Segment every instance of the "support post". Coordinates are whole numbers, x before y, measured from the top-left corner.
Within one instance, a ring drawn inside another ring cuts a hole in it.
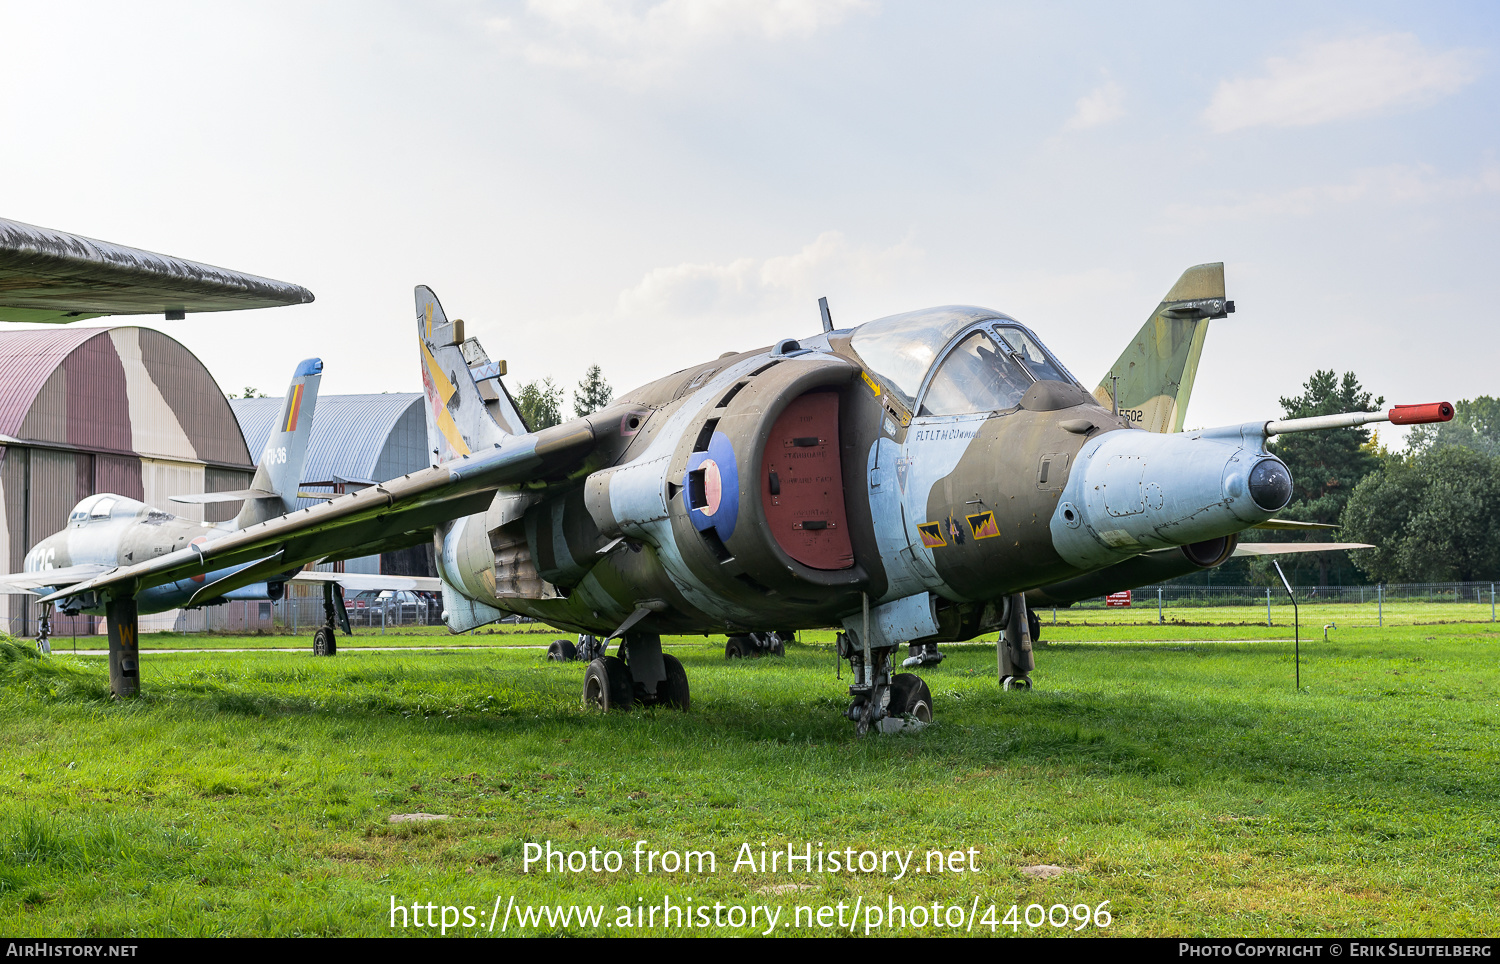
[[[1377,584],[1378,627],[1383,628],[1383,584]]]
[[[108,638],[111,692],[117,699],[139,695],[138,608],[133,595],[109,600],[106,604],[106,614]]]
[[[1158,619],[1159,625],[1164,624],[1163,611],[1163,589],[1159,587],[1158,590]]]
[[[1268,627],[1272,626],[1271,603],[1271,591],[1269,586],[1266,591],[1267,624]]]

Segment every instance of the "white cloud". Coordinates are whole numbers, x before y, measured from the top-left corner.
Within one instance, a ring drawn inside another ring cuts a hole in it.
[[[1425,104],[1455,92],[1479,77],[1478,51],[1463,49],[1431,52],[1409,33],[1341,39],[1307,46],[1295,58],[1273,57],[1267,60],[1263,76],[1221,81],[1203,116],[1211,128],[1219,133],[1257,126],[1307,126],[1343,118],[1373,114],[1390,108]]]
[[[1166,222],[1176,228],[1232,220],[1251,220],[1256,218],[1305,216],[1334,205],[1368,203],[1408,203],[1469,197],[1500,192],[1500,166],[1489,166],[1473,176],[1438,177],[1429,166],[1393,165],[1357,171],[1349,182],[1307,186],[1277,193],[1253,195],[1221,203],[1201,205],[1172,204],[1165,211]]]
[[[1124,90],[1114,80],[1109,80],[1077,100],[1073,114],[1064,126],[1066,130],[1081,130],[1101,125],[1124,116]]]
[[[852,246],[840,231],[827,231],[796,253],[761,259],[745,257],[726,263],[686,263],[650,270],[637,285],[621,292],[616,303],[620,312],[628,316],[660,318],[691,318],[711,315],[747,317],[782,311],[807,313],[818,297],[838,286],[851,290],[883,286],[921,261],[922,252],[906,242],[882,249]]]
[[[487,26],[503,44],[519,51],[530,63],[576,70],[596,70],[645,81],[672,69],[697,52],[745,39],[773,42],[804,40],[854,14],[872,11],[873,0],[638,0],[529,0],[522,16],[487,20]]]

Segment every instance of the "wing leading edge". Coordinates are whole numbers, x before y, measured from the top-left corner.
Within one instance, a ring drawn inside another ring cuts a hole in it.
[[[302,286],[0,218],[0,321],[65,323],[108,315],[159,314],[180,318],[184,312],[207,312],[311,303],[315,296]]]

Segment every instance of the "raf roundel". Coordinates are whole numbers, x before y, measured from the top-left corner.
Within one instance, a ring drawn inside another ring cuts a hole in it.
[[[725,434],[716,432],[712,435],[707,452],[694,452],[689,460],[684,485],[690,518],[697,531],[715,529],[720,539],[727,540],[733,534],[737,521],[739,506],[739,484],[737,462],[732,445]]]

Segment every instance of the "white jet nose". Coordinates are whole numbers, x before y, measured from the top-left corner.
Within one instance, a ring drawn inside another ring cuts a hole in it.
[[[1263,436],[1235,428],[1192,433],[1160,434],[1136,430],[1111,431],[1085,444],[1078,456],[1050,525],[1056,550],[1069,563],[1085,570],[1112,564],[1144,551],[1190,544],[1233,534],[1264,520],[1291,501],[1291,474],[1283,462],[1263,450]]]

